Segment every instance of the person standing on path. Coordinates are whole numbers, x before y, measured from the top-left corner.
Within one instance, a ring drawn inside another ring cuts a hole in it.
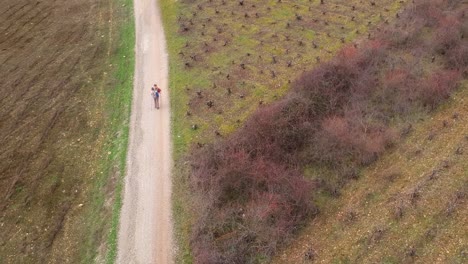
[[[159,99],[161,91],[161,89],[156,85],[158,84],[154,84],[152,88],[151,89],[151,94],[154,100],[156,110],[157,108],[158,110],[160,106],[159,102]]]

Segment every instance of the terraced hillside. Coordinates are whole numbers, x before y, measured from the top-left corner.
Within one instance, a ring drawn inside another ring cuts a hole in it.
[[[133,42],[126,43],[122,34],[125,20],[133,21],[126,5],[128,1],[54,0],[0,0],[0,246],[0,263],[76,263],[94,258],[99,247],[101,258],[107,249],[106,242],[110,226],[110,218],[113,205],[113,192],[121,165],[114,159],[121,156],[125,143],[125,132],[120,130],[127,117],[129,96],[121,86],[131,84],[131,65],[129,74],[122,72],[117,77],[117,70],[122,71],[122,61],[133,65],[131,56],[118,60],[114,59],[117,53],[133,47]],[[109,136],[115,139],[112,143]]]

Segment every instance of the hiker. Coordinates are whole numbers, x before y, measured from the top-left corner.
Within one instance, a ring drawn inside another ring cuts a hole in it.
[[[154,84],[154,85],[151,89],[151,94],[154,100],[156,110],[157,109],[159,109],[159,99],[161,91],[161,89],[156,85],[158,84]]]

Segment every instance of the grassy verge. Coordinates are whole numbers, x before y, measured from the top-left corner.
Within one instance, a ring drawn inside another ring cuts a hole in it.
[[[135,32],[133,6],[133,0],[116,0],[114,6],[118,18],[113,23],[111,31],[115,31],[115,38],[112,43],[110,63],[115,66],[114,71],[110,73],[111,88],[105,91],[105,102],[104,107],[107,118],[104,130],[105,140],[103,151],[99,163],[99,171],[93,191],[92,205],[87,220],[89,228],[89,237],[84,258],[84,263],[90,263],[96,261],[101,262],[104,258],[106,263],[114,263],[117,252],[117,241],[119,221],[122,199],[123,178],[125,174],[127,149],[129,136],[129,122],[133,90],[133,79],[135,60],[134,56],[135,38]],[[107,240],[104,245],[96,245],[94,234],[103,232]],[[103,215],[102,208],[107,208],[107,212]]]
[[[184,132],[183,126],[186,123],[178,119],[184,116],[185,110],[184,106],[188,100],[188,96],[183,89],[183,85],[188,82],[193,76],[186,73],[180,60],[175,59],[179,51],[183,46],[187,39],[177,34],[178,31],[176,23],[179,8],[178,3],[171,0],[161,0],[160,5],[166,37],[167,45],[169,56],[169,85],[171,92],[171,108],[172,112],[171,117],[173,149],[173,153],[176,165],[181,160],[183,155],[187,149],[187,142],[190,135]],[[176,166],[173,172],[173,187],[172,204],[175,228],[175,236],[178,247],[176,258],[176,263],[192,263],[189,241],[190,217],[186,203],[189,199],[188,188],[187,182],[184,179],[184,175],[187,175],[184,166]]]
[[[114,263],[117,252],[117,241],[118,229],[122,199],[123,177],[125,173],[128,143],[129,129],[129,121],[133,90],[133,78],[135,62],[134,54],[135,38],[135,30],[133,4],[133,0],[120,0],[119,4],[127,6],[124,11],[126,19],[120,30],[121,34],[118,50],[114,59],[118,68],[116,74],[116,78],[119,82],[110,97],[110,103],[108,107],[115,110],[115,106],[118,106],[118,110],[112,115],[111,124],[113,124],[110,135],[118,135],[117,140],[114,141],[109,150],[111,153],[115,153],[113,159],[117,165],[119,170],[119,178],[115,190],[115,200],[112,212],[112,218],[111,229],[108,240],[109,250],[106,259],[106,263]]]

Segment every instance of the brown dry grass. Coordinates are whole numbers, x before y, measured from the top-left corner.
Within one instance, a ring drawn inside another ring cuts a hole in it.
[[[115,71],[110,61],[115,51],[116,26],[119,21],[113,17],[116,10],[113,0],[82,0],[78,1],[50,0],[39,1],[23,0],[10,1],[2,0],[0,4],[0,160],[0,259],[2,263],[38,263],[46,261],[52,263],[74,262],[95,249],[105,236],[101,226],[90,241],[86,231],[89,227],[85,217],[91,209],[90,193],[99,178],[99,161],[108,158],[101,156],[104,146],[107,121],[110,113],[104,111],[106,96],[113,88],[115,81],[110,75]],[[102,215],[109,215],[112,203],[107,202]],[[111,177],[108,184],[110,194],[116,178]]]

